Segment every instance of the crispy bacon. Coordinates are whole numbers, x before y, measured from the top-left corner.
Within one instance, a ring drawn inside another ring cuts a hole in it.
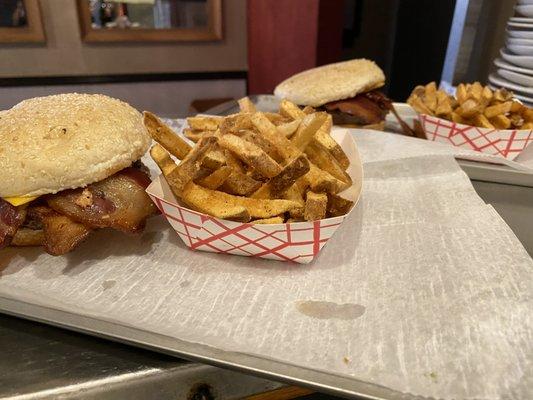
[[[0,198],[0,249],[5,247],[10,244],[18,229],[23,223],[25,218],[26,212],[24,207],[16,207],[12,205],[6,201]]]
[[[91,229],[80,223],[76,222],[64,215],[58,213],[46,206],[36,206],[28,208],[28,217],[40,221],[42,225],[42,244],[47,252],[52,255],[62,255],[68,253],[88,237]]]
[[[102,181],[90,185],[84,189],[67,190],[47,198],[48,205],[57,212],[63,214],[76,221],[92,228],[100,228],[109,227],[129,233],[134,233],[143,229],[147,218],[157,213],[157,209],[144,190],[150,182],[149,176],[144,172],[135,168],[127,168]]]
[[[384,95],[376,90],[358,95],[352,98],[331,102],[324,105],[325,109],[328,111],[339,111],[348,114],[352,117],[354,123],[364,125],[376,124],[384,120],[385,116],[392,106],[392,102]]]

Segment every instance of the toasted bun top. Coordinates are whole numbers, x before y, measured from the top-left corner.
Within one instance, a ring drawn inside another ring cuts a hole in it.
[[[299,105],[308,105],[316,107],[334,101],[353,97],[361,93],[384,86],[385,78],[383,71],[372,61],[365,59],[355,59],[353,60],[331,64],[311,69],[297,74],[280,83],[275,89],[274,94],[278,97],[287,99]]]
[[[126,103],[103,95],[95,95],[70,93],[30,99],[22,102],[10,109],[0,112],[0,170],[2,174],[0,181],[0,197],[25,196],[33,196],[52,193],[71,188],[82,187],[105,178],[130,165],[141,157],[147,150],[151,141],[139,112]]]

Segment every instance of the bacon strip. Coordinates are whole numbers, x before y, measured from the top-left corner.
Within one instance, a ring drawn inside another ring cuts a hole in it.
[[[26,210],[22,207],[16,207],[12,205],[4,200],[0,198],[0,249],[4,248],[10,244],[19,227],[21,226],[24,221],[26,214]]]
[[[90,185],[84,189],[67,190],[48,197],[47,202],[50,207],[59,213],[66,215],[73,220],[92,228],[102,228],[109,227],[129,233],[134,233],[143,229],[147,218],[157,213],[157,209],[144,190],[150,182],[149,175],[135,168],[127,168],[104,180]]]

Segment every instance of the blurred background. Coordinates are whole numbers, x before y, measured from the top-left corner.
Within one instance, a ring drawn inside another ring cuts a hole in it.
[[[271,93],[277,83],[296,72],[319,65],[347,59],[365,57],[375,60],[384,70],[388,80],[385,92],[396,101],[404,101],[415,85],[433,80],[447,85],[478,80],[485,84],[493,67],[492,63],[504,41],[507,20],[513,14],[514,0],[226,0],[0,0],[0,109],[9,108],[24,98],[69,91],[103,93],[126,100],[140,109],[149,109],[163,116],[179,117],[204,110],[226,100],[249,94]]]

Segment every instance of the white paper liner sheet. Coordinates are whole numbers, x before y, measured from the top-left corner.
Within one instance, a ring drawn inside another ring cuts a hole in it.
[[[5,249],[0,252],[0,296],[91,316],[226,350],[256,355],[377,384],[408,394],[447,399],[529,399],[533,391],[533,262],[510,229],[492,207],[483,203],[451,155],[415,156],[408,147],[382,145],[375,132],[360,131],[355,134],[365,167],[365,182],[360,203],[311,265],[299,266],[281,262],[189,251],[162,217],[153,218],[142,237],[133,238],[110,231],[96,232],[72,254],[54,258],[37,249]]]

